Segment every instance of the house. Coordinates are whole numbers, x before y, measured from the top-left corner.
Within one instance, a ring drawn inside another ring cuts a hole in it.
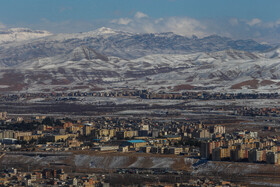
[[[145,146],[149,143],[144,140],[129,140],[127,141],[126,141],[122,144],[128,146],[130,147],[128,148],[141,149],[139,148]]]

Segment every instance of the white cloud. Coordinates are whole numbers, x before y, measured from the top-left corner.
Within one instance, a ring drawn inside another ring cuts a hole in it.
[[[66,33],[87,32],[102,27],[108,27],[119,30],[138,33],[149,33],[172,32],[189,37],[195,35],[199,37],[203,37],[214,34],[229,37],[235,39],[253,39],[260,42],[279,43],[280,41],[280,19],[275,21],[263,21],[257,18],[249,20],[236,18],[226,19],[196,19],[188,17],[174,17],[156,18],[148,17],[146,14],[138,12],[133,17],[124,17],[116,19],[104,19],[81,22],[82,21],[72,21],[70,20],[62,22],[53,22],[43,18],[39,24],[25,25],[12,25],[6,26],[0,22],[0,28],[15,27],[26,27],[37,30],[47,30],[56,33]]]
[[[136,12],[137,13],[133,16],[138,19],[148,18],[149,16],[146,14],[142,12],[138,12],[140,11]]]
[[[140,27],[142,28],[138,28],[136,31],[135,29],[136,33],[138,29],[138,33],[140,30],[140,32],[145,33],[154,33],[158,32],[158,30],[154,24],[150,22],[147,22]]]
[[[127,31],[141,33],[150,33],[169,32],[173,32],[177,34],[191,37],[192,35],[196,35],[200,37],[205,36],[209,34],[206,30],[207,27],[199,21],[195,19],[184,17],[185,18],[175,17],[169,17],[171,18],[145,19],[140,19],[136,18],[127,20],[129,18],[123,18],[123,20],[117,19],[119,20],[112,20],[111,23],[118,24],[120,25],[117,29],[125,30]],[[120,22],[124,22],[126,24],[120,24]]]
[[[255,18],[249,21],[247,21],[247,24],[250,26],[254,26],[263,22],[259,19],[257,18]]]
[[[165,20],[162,18],[158,18],[160,19],[156,19],[154,22],[155,24],[159,24],[161,22]]]
[[[275,23],[277,26],[280,25],[280,19],[275,22]]]
[[[128,18],[122,18],[118,19],[115,19],[110,22],[113,23],[121,25],[127,25],[132,22],[132,20]]]
[[[195,35],[200,37],[208,35],[210,33],[207,33],[206,29],[207,27],[196,19],[188,18],[181,18],[173,17],[167,19],[165,24],[164,27],[167,31],[170,31],[180,35],[190,36]]]
[[[7,28],[5,24],[4,26],[4,24],[0,22],[0,29],[3,29]]]
[[[271,22],[263,23],[262,26],[270,29],[276,28],[280,26],[280,19],[274,22]]]
[[[237,18],[231,18],[229,21],[229,23],[233,26],[235,26],[239,24],[239,22]]]
[[[256,18],[250,20],[234,18],[228,19],[222,19],[218,20],[214,19],[209,19],[205,20],[201,19],[196,19],[188,17],[174,17],[160,18],[154,19],[150,17],[145,17],[145,19],[138,19],[141,17],[139,13],[138,15],[131,18],[120,18],[120,19],[111,21],[111,25],[106,25],[109,27],[120,30],[139,33],[149,33],[172,32],[189,37],[195,35],[199,37],[203,37],[215,34],[218,35],[228,37],[235,39],[252,39],[256,40],[260,42],[268,42],[275,43],[280,42],[280,19],[276,21],[272,22],[266,22]]]

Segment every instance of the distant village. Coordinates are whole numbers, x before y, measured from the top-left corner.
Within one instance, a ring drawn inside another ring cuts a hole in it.
[[[21,99],[44,98],[48,98],[57,97],[58,101],[65,100],[73,100],[73,101],[77,100],[77,97],[137,97],[143,99],[188,99],[211,100],[215,100],[238,99],[279,99],[280,95],[277,93],[215,93],[204,91],[195,90],[188,92],[180,92],[176,91],[172,92],[153,92],[146,90],[140,90],[130,89],[132,90],[123,89],[123,91],[107,91],[85,92],[79,92],[81,91],[62,93],[64,92],[41,93],[30,93],[8,94],[4,94],[0,95],[0,101],[4,102],[7,101],[17,101]]]

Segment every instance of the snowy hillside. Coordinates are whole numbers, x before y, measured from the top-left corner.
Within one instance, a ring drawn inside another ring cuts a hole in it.
[[[21,28],[15,28],[7,30],[3,31],[0,31],[0,44],[14,42],[26,41],[27,40],[38,38],[49,36],[51,35],[51,33],[47,31],[34,31],[29,29]]]
[[[279,50],[267,45],[262,45],[250,40],[243,40],[235,41],[228,38],[213,36],[202,38],[188,38],[170,33],[144,34],[136,34],[113,30],[108,28],[101,28],[94,31],[84,33],[51,35],[44,31],[34,31],[23,29],[16,29],[9,31],[11,37],[13,32],[22,34],[21,39],[33,38],[26,41],[5,43],[0,44],[0,91],[26,91],[31,92],[70,91],[75,90],[84,91],[107,90],[125,88],[148,89],[158,91],[176,91],[197,90],[228,91],[232,92],[239,91],[261,91],[276,92],[280,86],[280,61]]]
[[[58,55],[53,57],[41,58],[34,60],[28,60],[19,64],[7,66],[2,64],[0,72],[0,90],[3,91],[58,91],[81,90],[85,91],[104,90],[110,90],[114,88],[122,88],[127,87],[131,88],[167,91],[204,90],[239,92],[241,90],[248,92],[253,91],[257,91],[261,92],[265,91],[274,92],[278,90],[280,86],[280,58],[275,57],[271,58],[271,54],[276,53],[272,51],[268,53],[254,53],[234,50],[230,50],[208,53],[201,52],[185,55],[176,55],[164,54],[150,55],[132,60],[127,60],[116,57],[108,56],[99,53],[92,49],[82,46],[70,51],[63,55]]]

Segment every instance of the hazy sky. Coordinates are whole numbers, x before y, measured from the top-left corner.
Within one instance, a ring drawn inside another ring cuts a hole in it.
[[[103,26],[135,32],[164,32],[169,31],[188,36],[194,35],[205,36],[212,34],[217,34],[237,38],[253,38],[262,41],[280,41],[280,0],[0,0],[0,29],[5,29],[13,27],[25,27],[35,29],[44,29],[55,33],[64,32],[82,32],[96,29]]]

